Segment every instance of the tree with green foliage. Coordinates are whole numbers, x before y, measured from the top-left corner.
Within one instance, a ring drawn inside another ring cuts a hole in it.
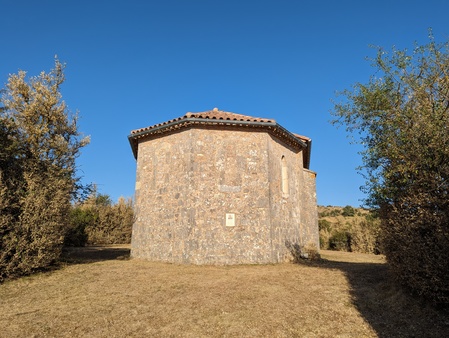
[[[336,118],[333,123],[345,125],[348,132],[355,133],[364,147],[362,155],[367,182],[365,187],[368,194],[367,204],[378,208],[381,219],[382,243],[388,262],[399,281],[417,293],[437,303],[449,305],[449,43],[437,43],[431,34],[429,43],[422,46],[416,45],[412,51],[393,49],[390,53],[379,47],[373,63],[376,71],[367,84],[356,83],[351,90],[345,90],[341,101],[336,103],[332,113]]]
[[[71,199],[78,186],[75,162],[81,148],[89,142],[88,138],[82,138],[77,129],[77,115],[70,113],[61,95],[60,88],[64,81],[64,65],[55,59],[55,68],[48,73],[42,72],[39,76],[28,78],[23,70],[10,76],[1,97],[0,126],[0,281],[6,277],[27,274],[53,264],[60,256],[70,210]]]

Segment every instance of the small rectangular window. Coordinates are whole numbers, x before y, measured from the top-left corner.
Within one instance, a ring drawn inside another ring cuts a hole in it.
[[[288,171],[287,165],[285,157],[286,156],[282,156],[281,161],[281,182],[282,192],[284,197],[288,196],[289,192],[289,188]]]

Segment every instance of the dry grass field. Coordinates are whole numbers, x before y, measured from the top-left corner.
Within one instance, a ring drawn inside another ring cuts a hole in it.
[[[323,261],[301,264],[227,266],[186,266],[127,259],[129,252],[128,247],[89,247],[70,249],[67,253],[67,261],[60,269],[0,284],[0,337],[449,337],[449,320],[447,313],[439,312],[425,306],[390,285],[387,269],[382,256],[340,252],[322,251]]]

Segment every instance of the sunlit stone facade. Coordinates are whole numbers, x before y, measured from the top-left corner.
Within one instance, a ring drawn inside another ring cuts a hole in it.
[[[319,246],[316,200],[315,173],[309,170],[311,140],[289,132],[272,120],[239,115],[215,110],[199,113],[189,113],[182,117],[157,125],[133,131],[129,137],[132,149],[137,161],[135,200],[136,216],[132,237],[131,257],[177,263],[206,264],[243,264],[283,262],[292,258],[291,248],[313,248],[317,250]]]

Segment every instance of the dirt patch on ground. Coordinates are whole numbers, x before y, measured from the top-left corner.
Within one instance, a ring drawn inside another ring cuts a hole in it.
[[[66,250],[66,265],[59,270],[7,282],[0,286],[0,337],[253,337],[436,337],[449,336],[449,323],[444,313],[425,306],[394,287],[389,281],[388,272],[382,256],[323,251],[321,263],[229,266],[195,266],[168,264],[129,259],[129,246],[70,248]]]

